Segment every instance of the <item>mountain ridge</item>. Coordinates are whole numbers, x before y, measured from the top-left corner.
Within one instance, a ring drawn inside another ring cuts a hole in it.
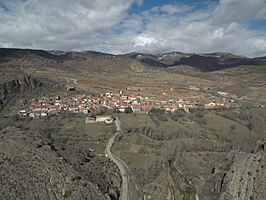
[[[159,54],[145,54],[133,52],[132,53],[117,55],[93,51],[84,51],[80,52],[72,51],[68,52],[58,51],[50,51],[42,50],[7,48],[0,48],[0,63],[4,63],[9,61],[13,59],[20,59],[32,61],[31,56],[35,56],[38,58],[36,59],[43,58],[49,61],[60,63],[64,63],[68,61],[78,60],[79,61],[86,61],[90,62],[92,59],[94,63],[101,62],[101,59],[104,58],[108,61],[112,62],[113,58],[128,59],[150,67],[157,68],[163,68],[161,69],[183,66],[189,66],[202,71],[213,71],[245,65],[266,65],[266,61],[265,57],[255,58],[249,58],[229,53],[218,52],[203,54],[188,53],[176,52],[165,53]]]

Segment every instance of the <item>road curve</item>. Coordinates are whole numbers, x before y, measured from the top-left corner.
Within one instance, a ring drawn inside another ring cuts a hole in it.
[[[129,200],[128,184],[129,180],[127,171],[127,167],[125,163],[122,160],[111,153],[111,146],[112,148],[114,141],[115,143],[115,138],[119,135],[121,131],[120,122],[117,116],[115,121],[116,125],[116,131],[114,135],[110,138],[106,146],[105,153],[107,157],[115,163],[118,167],[119,168],[122,179],[121,191],[120,200]]]

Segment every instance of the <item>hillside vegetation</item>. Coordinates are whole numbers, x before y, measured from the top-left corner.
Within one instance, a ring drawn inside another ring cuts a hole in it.
[[[264,106],[266,102],[266,63],[264,58],[247,58],[227,53],[189,54],[177,52],[161,54],[146,54],[134,53],[123,55],[114,55],[95,52],[66,52],[17,49],[0,49],[0,180],[2,180],[0,191],[0,199],[96,199],[119,200],[122,180],[118,167],[105,156],[105,148],[108,141],[113,135],[116,129],[114,124],[97,123],[85,124],[86,115],[65,112],[43,118],[32,119],[17,117],[21,101],[28,102],[34,98],[42,97],[69,96],[78,94],[93,95],[97,96],[103,93],[123,91],[131,95],[142,95],[152,100],[157,98],[171,100],[195,98],[208,98],[211,102],[220,91],[236,95],[236,101],[242,102],[239,107],[206,110],[202,109],[191,110],[189,114],[180,109],[172,113],[159,109],[153,109],[146,113],[132,113],[130,109],[126,114],[104,109],[91,111],[90,115],[106,114],[117,115],[121,122],[122,131],[112,147],[112,153],[123,161],[128,169],[130,199],[160,200],[165,199],[190,200],[198,199],[210,200],[219,199],[228,200],[235,199],[240,200],[265,199],[266,176],[265,161],[266,110]]]

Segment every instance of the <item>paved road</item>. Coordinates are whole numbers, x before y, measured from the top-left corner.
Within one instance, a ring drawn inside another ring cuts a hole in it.
[[[116,123],[116,132],[109,140],[106,146],[105,153],[118,167],[120,171],[122,179],[121,192],[120,200],[129,200],[128,183],[129,182],[128,179],[127,167],[125,163],[122,160],[111,153],[111,148],[114,142],[116,137],[120,134],[121,131],[120,122],[117,116],[115,123]]]

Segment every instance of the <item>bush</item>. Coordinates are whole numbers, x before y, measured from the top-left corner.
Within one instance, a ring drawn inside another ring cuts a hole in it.
[[[235,130],[236,129],[236,125],[234,124],[230,126],[231,131],[232,130]]]
[[[189,116],[190,118],[190,119],[198,123],[202,124],[206,124],[206,121],[204,117],[204,111],[202,109],[199,109],[195,110],[192,114],[191,112]]]
[[[150,109],[148,113],[150,114],[159,115],[165,114],[165,110],[163,109],[154,108]]]
[[[154,116],[159,120],[164,121],[168,121],[167,117],[165,113],[165,110],[164,109],[160,109],[154,108],[150,110],[149,111],[149,115],[154,122]]]
[[[125,109],[125,113],[130,114],[128,113],[133,113],[133,111],[131,107],[126,107]]]
[[[172,120],[177,121],[181,118],[182,118],[186,115],[185,114],[184,112],[180,110],[176,110],[175,112],[171,113],[170,117],[171,117]]]
[[[197,109],[194,114],[196,118],[204,118],[204,113],[202,109]]]
[[[247,126],[249,130],[252,130],[254,128],[255,124],[254,120],[250,119],[252,120],[249,120]]]
[[[80,157],[80,161],[86,163],[90,161],[84,154],[81,154]]]

